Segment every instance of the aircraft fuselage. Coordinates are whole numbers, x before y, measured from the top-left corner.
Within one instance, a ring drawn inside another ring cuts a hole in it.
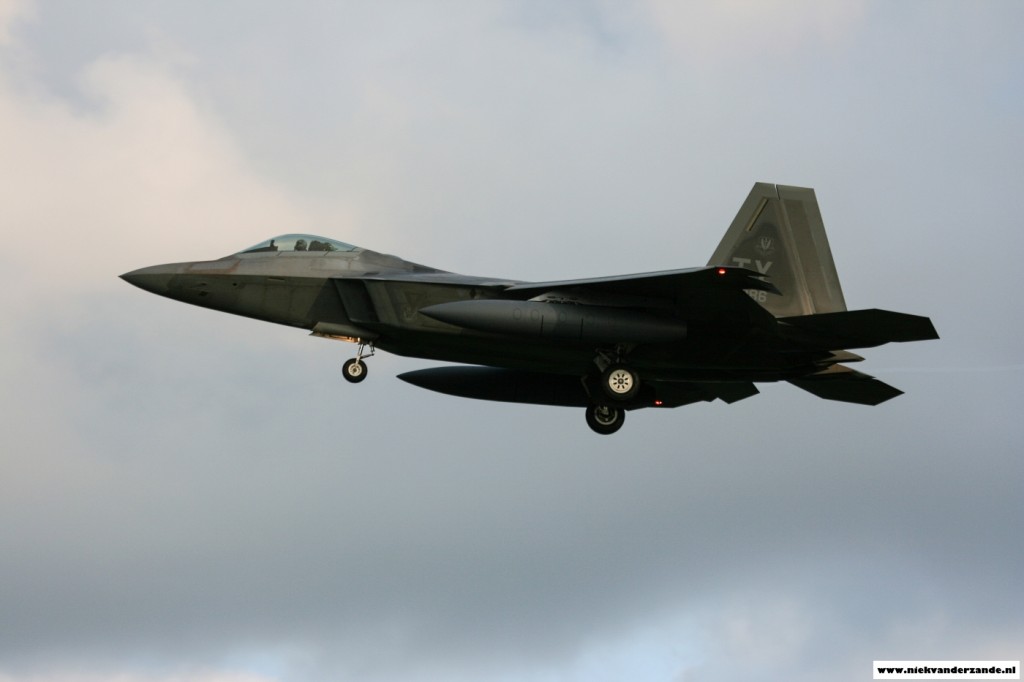
[[[687,324],[674,315],[677,307],[671,300],[660,300],[661,316],[652,312],[638,313],[625,306],[636,299],[623,299],[606,306],[579,304],[562,298],[544,302],[502,299],[500,292],[520,281],[460,275],[437,270],[367,250],[339,253],[243,253],[216,260],[159,265],[125,274],[123,278],[138,287],[182,302],[273,323],[306,329],[317,335],[349,341],[372,342],[376,348],[404,356],[582,376],[592,368],[595,348],[620,343],[635,344],[633,364],[647,376],[675,380],[778,380],[808,361],[743,347],[752,330],[745,325],[732,334],[725,328],[706,329],[698,319]],[[444,322],[420,312],[443,304],[468,303],[463,326]],[[761,342],[775,325],[770,316],[762,316]],[[643,327],[647,332],[634,339],[621,327]],[[567,329],[559,334],[560,314]]]

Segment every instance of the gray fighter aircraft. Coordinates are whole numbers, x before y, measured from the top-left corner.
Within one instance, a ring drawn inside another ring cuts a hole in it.
[[[622,426],[626,411],[653,407],[666,408],[719,399],[729,404],[759,393],[754,382],[786,381],[821,398],[875,406],[902,392],[845,364],[863,360],[848,349],[939,338],[929,318],[874,309],[848,312],[813,189],[756,183],[706,267],[564,281],[530,282],[455,274],[322,237],[294,234],[280,236],[218,260],[159,265],[121,275],[129,283],[159,295],[212,309],[310,330],[313,335],[357,343],[356,356],[343,364],[343,377],[356,384],[368,375],[365,360],[378,349],[405,356],[469,364],[412,371],[398,376],[411,384],[450,395],[489,400],[585,408],[586,422],[597,434],[612,434]]]

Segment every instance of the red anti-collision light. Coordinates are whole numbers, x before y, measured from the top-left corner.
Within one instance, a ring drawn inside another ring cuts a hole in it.
[[[721,267],[717,269],[717,274],[721,276],[721,275],[725,275],[727,272],[726,268],[722,267]]]

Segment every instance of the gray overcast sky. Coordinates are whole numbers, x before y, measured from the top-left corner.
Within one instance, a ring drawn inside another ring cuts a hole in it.
[[[0,352],[0,682],[419,680],[867,680],[872,659],[1024,659],[1022,391],[1021,188],[1024,183],[1024,6],[1019,3],[675,3],[666,1],[209,2],[0,0],[0,268],[5,275]],[[218,257],[286,231],[319,233],[450,270],[531,280],[615,274],[704,264],[755,180],[816,187],[849,307],[877,307],[932,316],[942,341],[874,349],[864,367],[908,394],[876,408],[828,403],[787,385],[766,385],[754,400],[631,413],[627,429],[607,439],[589,433],[578,411],[464,401],[419,391],[393,375],[430,364],[379,354],[359,387],[345,384],[338,370],[353,348],[145,295],[115,277],[145,264]]]

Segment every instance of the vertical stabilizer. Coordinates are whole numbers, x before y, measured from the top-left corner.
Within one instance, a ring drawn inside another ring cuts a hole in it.
[[[845,311],[846,306],[816,198],[813,189],[762,183],[756,183],[710,260],[709,265],[741,266],[765,274],[781,292],[781,296],[758,292],[751,293],[759,303],[776,317],[783,317]]]

